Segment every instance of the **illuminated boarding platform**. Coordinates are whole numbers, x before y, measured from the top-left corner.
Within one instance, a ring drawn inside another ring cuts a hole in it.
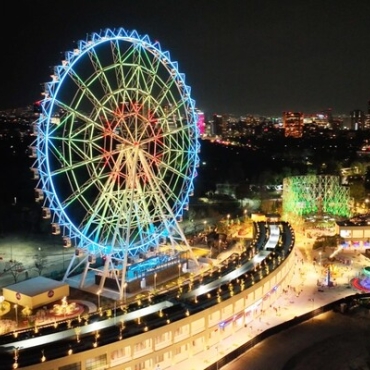
[[[264,249],[267,250],[274,250],[278,244],[280,236],[280,229],[279,225],[276,224],[272,224],[268,226],[269,233],[269,237],[266,244],[264,245]]]

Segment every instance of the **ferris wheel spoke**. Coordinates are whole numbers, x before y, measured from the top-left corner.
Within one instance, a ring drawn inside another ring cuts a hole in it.
[[[145,173],[150,174],[149,181],[145,184],[150,188],[149,192],[153,195],[156,200],[156,202],[163,203],[168,212],[171,209],[168,203],[169,198],[171,201],[171,195],[172,197],[173,193],[168,186],[166,182],[162,181],[163,182],[153,181],[155,177],[149,165],[144,156],[142,156],[141,161],[143,165]],[[167,189],[167,191],[163,191]]]
[[[157,109],[162,109],[164,105],[165,106],[168,107],[174,104],[175,100],[171,94],[171,89],[172,83],[171,85],[166,83],[162,81],[159,81],[160,82],[159,84],[157,79],[156,83],[157,82],[155,86],[157,89],[153,89],[153,90],[157,90],[159,91],[155,91],[155,99],[157,103]]]
[[[63,102],[56,100],[56,103],[60,109],[64,112],[59,125],[55,125],[55,129],[50,130],[50,134],[56,130],[60,130],[60,127],[64,128],[69,126],[68,133],[68,137],[62,137],[58,136],[59,140],[70,140],[76,137],[81,137],[85,133],[92,128],[94,128],[94,131],[98,130],[103,133],[104,128],[100,121],[96,121],[91,118],[86,114],[78,110]],[[77,121],[80,124],[76,124]]]
[[[72,106],[75,107],[76,111],[82,106],[82,101],[86,106],[88,101],[88,105],[92,107],[100,106],[100,101],[98,96],[94,92],[90,86],[92,82],[88,81],[82,80],[77,71],[72,68],[68,72],[68,76],[70,81],[76,86],[76,90],[70,101],[63,101],[64,107],[68,107]],[[95,76],[93,82],[97,77]]]
[[[96,49],[90,49],[88,53],[94,73],[93,77],[89,82],[92,87],[97,81],[99,86],[103,91],[105,96],[114,96],[111,85],[107,76],[107,72],[111,69],[114,69],[114,65],[103,66],[101,62],[100,58],[95,50]]]

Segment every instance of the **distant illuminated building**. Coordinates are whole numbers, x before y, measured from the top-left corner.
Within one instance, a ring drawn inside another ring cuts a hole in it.
[[[350,128],[354,130],[362,130],[366,127],[364,127],[365,121],[365,115],[363,111],[358,109],[350,111],[351,126]]]
[[[367,139],[365,139],[360,149],[356,152],[360,157],[365,156],[370,156],[370,141]]]
[[[212,129],[211,133],[215,136],[222,136],[222,135],[224,131],[224,124],[223,117],[222,115],[214,114],[213,116]]]
[[[333,120],[327,112],[320,112],[318,113],[306,115],[308,114],[306,114],[303,120],[304,125],[309,124],[314,125],[318,128],[324,129],[332,127],[331,126],[330,122]]]
[[[288,177],[283,179],[283,214],[286,219],[295,219],[298,217],[305,217],[315,215],[321,217],[325,215],[345,217],[349,217],[351,213],[351,205],[350,201],[349,188],[341,185],[339,176],[319,175],[307,175],[305,176],[296,176]]]
[[[364,129],[369,130],[370,130],[370,101],[368,101],[368,107],[367,114],[365,116]]]
[[[205,116],[203,111],[198,110],[196,111],[198,116],[197,125],[199,130],[199,134],[202,135],[204,135],[206,130],[205,131],[206,126],[205,121]]]
[[[236,197],[236,191],[237,185],[235,185],[227,183],[220,183],[216,184],[216,189],[215,194],[222,195],[227,195],[235,199]]]
[[[41,107],[41,101],[37,101],[33,103],[33,112],[36,113],[40,113],[42,112]]]
[[[285,133],[285,137],[292,137],[297,138],[302,136],[303,132],[303,123],[304,117],[303,113],[299,112],[283,112],[283,126]]]

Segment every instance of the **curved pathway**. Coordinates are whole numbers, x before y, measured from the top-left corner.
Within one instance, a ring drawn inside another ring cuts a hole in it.
[[[223,370],[238,370],[242,369],[255,370],[325,370],[329,369],[342,370],[370,370],[370,353],[367,348],[368,338],[370,334],[370,311],[363,308],[351,315],[332,312],[322,314],[313,319],[266,339],[227,365],[222,367]],[[358,276],[361,272],[364,265],[369,264],[367,257],[355,250],[344,251],[346,259],[351,259],[351,267],[340,267],[345,273],[339,274],[334,287],[318,287],[316,283],[322,272],[320,266],[313,261],[318,261],[321,256],[320,251],[310,251],[303,248],[297,251],[297,262],[295,278],[295,286],[299,287],[298,294],[286,293],[286,297],[280,297],[273,307],[279,307],[282,318],[281,322],[317,308],[342,297],[352,295],[359,291],[358,286],[354,282],[359,281]],[[253,323],[253,332],[250,330],[249,339],[271,325],[272,326],[280,320],[269,312],[262,319]]]

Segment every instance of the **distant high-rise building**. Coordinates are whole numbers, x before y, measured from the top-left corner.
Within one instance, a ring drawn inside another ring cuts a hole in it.
[[[285,132],[285,136],[288,137],[293,137],[297,138],[302,136],[303,132],[303,123],[304,117],[303,113],[299,112],[283,112],[283,127]]]
[[[332,109],[330,108],[328,108],[322,111],[323,116],[324,114],[327,118],[327,121],[329,124],[331,126],[333,122],[333,118]]]
[[[206,128],[205,120],[205,116],[204,112],[200,111],[201,110],[196,110],[197,116],[197,125],[199,132],[200,135],[204,135],[205,133],[205,126]]]
[[[212,135],[218,136],[222,136],[224,129],[224,125],[225,127],[223,120],[223,116],[218,114],[214,114],[213,116],[212,129]]]
[[[350,113],[351,127],[349,127],[353,130],[364,130],[365,128],[365,115],[363,111],[358,109],[354,110],[353,109]]]
[[[325,111],[323,111],[318,113],[312,114],[308,114],[310,115],[305,114],[303,121],[304,126],[305,125],[312,125],[316,127],[317,128],[325,129],[330,127],[329,118]]]
[[[365,116],[364,129],[369,130],[370,130],[370,100],[368,101],[368,105],[367,114]]]

